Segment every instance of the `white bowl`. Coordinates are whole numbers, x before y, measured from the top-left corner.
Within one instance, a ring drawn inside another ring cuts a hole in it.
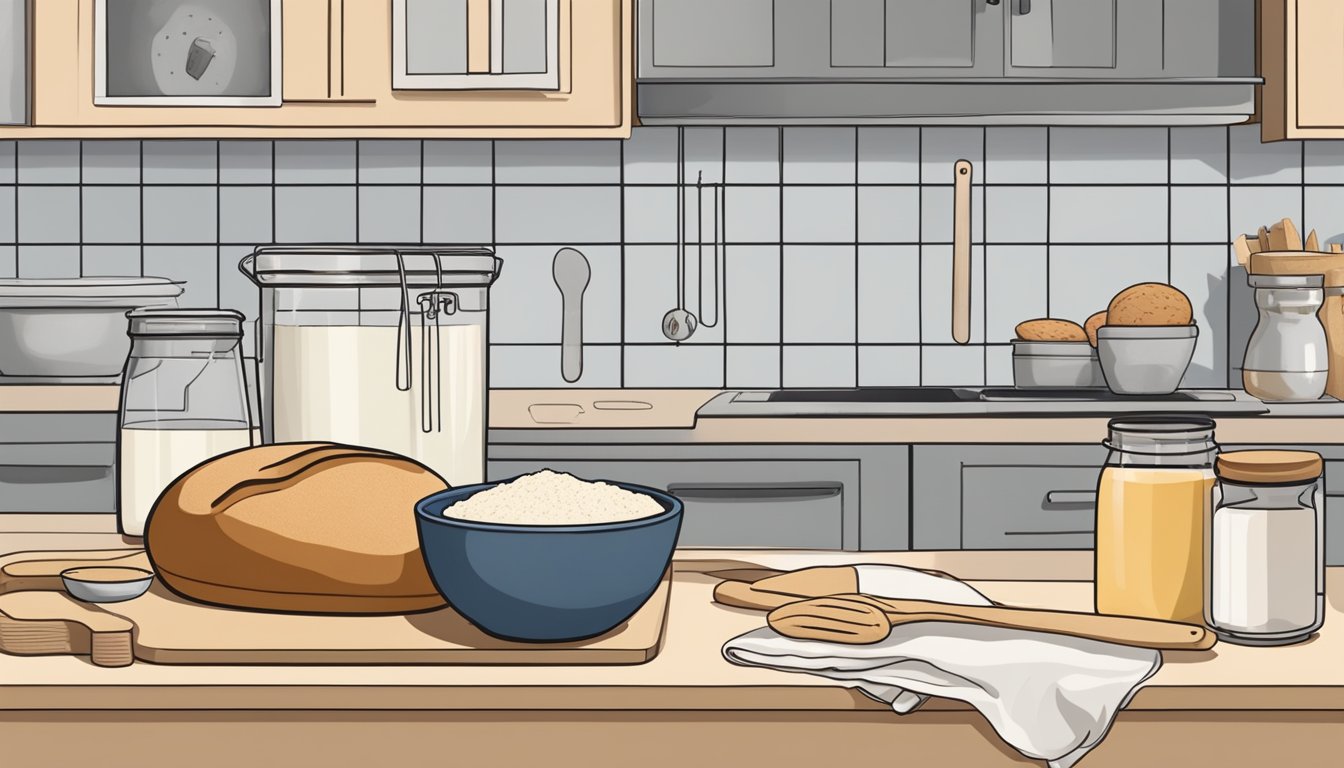
[[[1198,334],[1197,325],[1181,326],[1104,326],[1098,329],[1098,354],[1101,368],[1107,387],[1114,393],[1124,395],[1167,395],[1177,390],[1193,356]]]
[[[106,603],[126,601],[140,596],[148,590],[153,580],[153,573],[144,569],[122,566],[82,566],[63,570],[60,575],[64,586],[69,594],[79,600],[96,603]]]

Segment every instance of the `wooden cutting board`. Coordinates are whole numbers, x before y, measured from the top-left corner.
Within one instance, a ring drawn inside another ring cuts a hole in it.
[[[89,655],[98,666],[127,666],[135,660],[163,664],[346,664],[630,665],[648,662],[661,648],[671,586],[669,569],[655,593],[629,621],[605,635],[587,641],[543,644],[502,641],[483,633],[450,608],[403,616],[327,616],[272,614],[202,605],[179,597],[156,581],[144,596],[120,603],[92,604],[78,601],[65,594],[58,573],[69,567],[111,564],[150,568],[143,549],[124,549],[75,552],[28,552],[0,557],[0,651],[20,655]]]

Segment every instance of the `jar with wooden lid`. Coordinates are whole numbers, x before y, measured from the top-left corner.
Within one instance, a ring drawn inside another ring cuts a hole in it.
[[[1319,454],[1306,451],[1261,450],[1224,453],[1216,459],[1216,503],[1207,531],[1205,620],[1210,628],[1228,642],[1252,645],[1284,645],[1304,640],[1321,627],[1324,619],[1324,582],[1323,461]]]
[[[1135,417],[1110,420],[1106,445],[1110,451],[1098,485],[1095,555],[1095,600],[1097,612],[1196,623],[1202,623],[1204,594],[1204,526],[1211,509],[1214,478],[1213,463],[1217,450],[1211,418]]]

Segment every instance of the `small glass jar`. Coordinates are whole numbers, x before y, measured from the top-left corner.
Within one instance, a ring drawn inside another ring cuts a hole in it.
[[[242,315],[234,311],[143,309],[127,313],[132,343],[122,382],[117,467],[117,501],[119,530],[127,536],[143,536],[148,517],[161,492],[184,472],[212,457],[252,445],[251,424],[240,350]]]
[[[1324,619],[1324,543],[1322,457],[1308,451],[1237,451],[1219,455],[1216,468],[1219,481],[1216,505],[1207,528],[1205,621],[1222,640],[1249,645],[1282,645],[1302,641],[1322,626]]]
[[[1134,616],[1200,624],[1203,616],[1204,525],[1212,505],[1213,463],[1217,451],[1212,420],[1205,418],[1137,417],[1111,420],[1106,444],[1110,451],[1098,486],[1095,553],[1095,601],[1097,613]]]

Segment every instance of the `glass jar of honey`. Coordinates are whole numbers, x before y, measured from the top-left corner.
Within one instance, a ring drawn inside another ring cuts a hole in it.
[[[1115,419],[1108,424],[1108,458],[1100,476],[1097,500],[1095,556],[1095,601],[1097,613],[1145,617],[1198,624],[1202,622],[1204,586],[1204,527],[1211,511],[1216,451],[1213,420],[1201,417],[1136,417]]]

